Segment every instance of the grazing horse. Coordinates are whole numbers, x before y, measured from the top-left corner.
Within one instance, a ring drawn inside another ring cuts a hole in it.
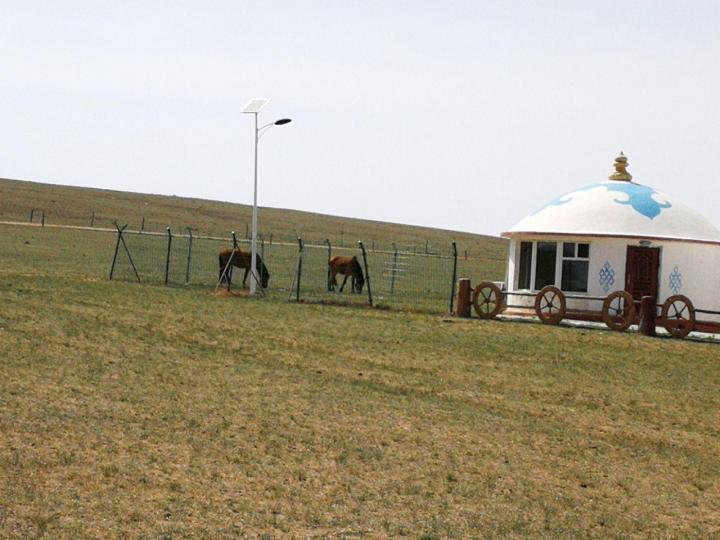
[[[342,292],[348,278],[351,277],[351,293],[361,293],[365,280],[362,269],[356,257],[340,256],[336,256],[331,259],[329,263],[329,281],[328,285],[330,291],[334,291],[337,285],[336,274],[344,274],[345,277],[339,292]]]
[[[243,286],[246,286],[246,281],[251,265],[251,253],[243,251],[236,247],[233,259],[233,266],[240,268],[245,270],[243,281]],[[228,262],[233,254],[233,249],[229,248],[219,253],[219,279],[220,283],[225,282],[230,283],[231,277],[231,268],[228,269],[224,276],[223,273],[228,264]],[[256,254],[256,264],[260,274],[260,281],[263,289],[267,288],[270,276],[267,268],[263,262],[259,254]]]

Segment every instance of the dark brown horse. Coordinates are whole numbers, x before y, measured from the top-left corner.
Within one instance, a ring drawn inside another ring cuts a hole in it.
[[[230,283],[231,279],[232,269],[227,265],[233,253],[233,249],[229,248],[219,253],[219,283],[226,282]],[[251,253],[243,251],[236,247],[232,262],[233,266],[246,270],[243,277],[243,286],[246,286],[246,281],[251,265]],[[260,274],[260,280],[262,288],[267,288],[270,276],[267,268],[263,262],[259,254],[256,254],[256,265]],[[228,266],[225,276],[222,274]]]
[[[351,278],[351,293],[361,293],[365,280],[362,269],[356,257],[342,256],[336,256],[331,259],[329,263],[329,270],[328,287],[330,291],[334,291],[337,285],[336,274],[343,274],[345,277],[339,292],[342,292],[349,276]]]

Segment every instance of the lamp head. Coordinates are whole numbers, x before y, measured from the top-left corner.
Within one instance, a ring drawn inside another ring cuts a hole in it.
[[[277,120],[274,123],[274,125],[284,125],[290,123],[292,120],[288,118],[285,118]]]

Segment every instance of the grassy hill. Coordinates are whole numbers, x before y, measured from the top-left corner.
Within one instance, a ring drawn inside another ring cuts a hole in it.
[[[117,537],[399,537],[423,538],[470,537],[550,538],[709,537],[720,535],[720,441],[717,412],[720,408],[720,366],[717,346],[624,334],[495,321],[451,320],[423,314],[293,303],[277,298],[220,297],[208,290],[106,281],[106,257],[97,257],[95,241],[113,236],[80,230],[0,225],[0,537],[98,538]]]
[[[390,311],[286,301],[297,253],[294,245],[267,246],[265,256],[273,272],[272,293],[263,299],[213,294],[220,240],[198,241],[193,262],[198,286],[160,286],[166,239],[152,235],[133,235],[128,241],[142,269],[146,263],[156,275],[142,284],[106,280],[115,235],[82,229],[0,224],[0,537],[375,537],[711,537],[720,533],[720,459],[717,411],[720,407],[720,366],[717,345],[644,338],[636,335],[507,322],[445,319],[413,310]],[[30,207],[44,208],[48,222],[87,225],[94,211],[97,225],[113,219],[179,227],[190,225],[220,235],[233,227],[237,215],[250,216],[248,207],[214,202],[0,180],[0,220],[26,220]],[[480,256],[459,264],[474,279],[497,279],[503,273],[505,244],[501,239],[283,210],[263,209],[264,223],[277,236],[327,237],[327,229],[344,229],[346,237],[444,246],[455,238]],[[448,259],[421,256],[405,259],[408,271],[394,285],[398,306],[416,307],[435,297],[428,311],[443,312],[448,296]],[[304,281],[324,291],[327,252],[317,247],[305,260]],[[384,282],[389,254],[372,253],[370,264],[379,301],[391,302]],[[173,283],[182,284],[185,268],[176,266]]]
[[[146,230],[164,231],[168,225],[176,232],[191,227],[201,234],[226,235],[233,229],[242,237],[251,222],[251,206],[198,199],[63,186],[16,180],[0,179],[0,220],[27,221],[31,208],[44,209],[47,223],[89,226],[94,215],[94,226],[110,227],[115,219],[121,224],[128,223],[131,229],[139,229],[144,217]],[[334,245],[355,245],[356,240],[364,240],[369,247],[374,241],[378,248],[389,249],[394,242],[401,248],[425,251],[426,242],[431,251],[447,252],[453,240],[472,257],[504,258],[506,254],[506,241],[500,238],[422,227],[340,217],[286,209],[262,208],[260,214],[259,229],[264,238],[294,242],[299,235],[308,243],[321,243],[328,237]]]
[[[406,310],[420,310],[436,313],[448,312],[453,280],[453,262],[449,256],[452,241],[456,241],[460,255],[457,266],[457,277],[471,277],[474,283],[484,280],[502,280],[505,273],[506,241],[499,238],[421,227],[347,218],[290,210],[263,208],[260,214],[260,228],[266,241],[260,248],[263,259],[270,269],[273,285],[267,293],[287,299],[296,280],[298,253],[297,236],[302,237],[306,244],[301,296],[307,300],[335,302],[336,296],[327,292],[327,248],[323,245],[326,237],[332,241],[334,255],[360,255],[356,240],[363,239],[368,251],[368,267],[373,279],[374,298],[378,305]],[[229,231],[235,230],[241,240],[245,234],[245,224],[251,221],[251,207],[214,201],[63,186],[13,180],[0,180],[0,221],[28,222],[31,209],[35,209],[32,222],[39,223],[43,212],[45,225],[93,226],[96,232],[104,228],[114,229],[113,220],[138,231],[144,218],[144,231],[163,232],[168,225],[176,234],[191,226],[194,232],[191,258],[187,241],[179,237],[173,242],[168,283],[213,287],[218,279],[218,251],[229,247]],[[164,236],[144,234],[127,237],[131,255],[143,282],[163,282],[165,273],[167,244]],[[98,276],[108,275],[115,245],[114,238],[109,234],[87,231],[82,243],[87,249],[86,260],[91,256],[104,265]],[[135,274],[129,259],[121,249],[114,278],[135,280]],[[408,253],[397,256],[387,252],[394,245]],[[445,256],[445,258],[424,257],[426,252]],[[222,239],[201,238],[202,234]],[[352,300],[366,301],[365,295]]]

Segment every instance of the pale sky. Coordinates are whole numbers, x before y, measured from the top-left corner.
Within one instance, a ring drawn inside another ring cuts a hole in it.
[[[720,3],[716,1],[374,1],[107,1],[0,1],[0,177],[252,203],[252,122],[239,111],[253,97],[273,98],[261,115],[261,123],[291,116],[292,124],[271,129],[260,143],[260,205],[438,227],[497,235],[555,196],[606,178],[620,149],[626,152],[634,179],[682,200],[720,226]]]

